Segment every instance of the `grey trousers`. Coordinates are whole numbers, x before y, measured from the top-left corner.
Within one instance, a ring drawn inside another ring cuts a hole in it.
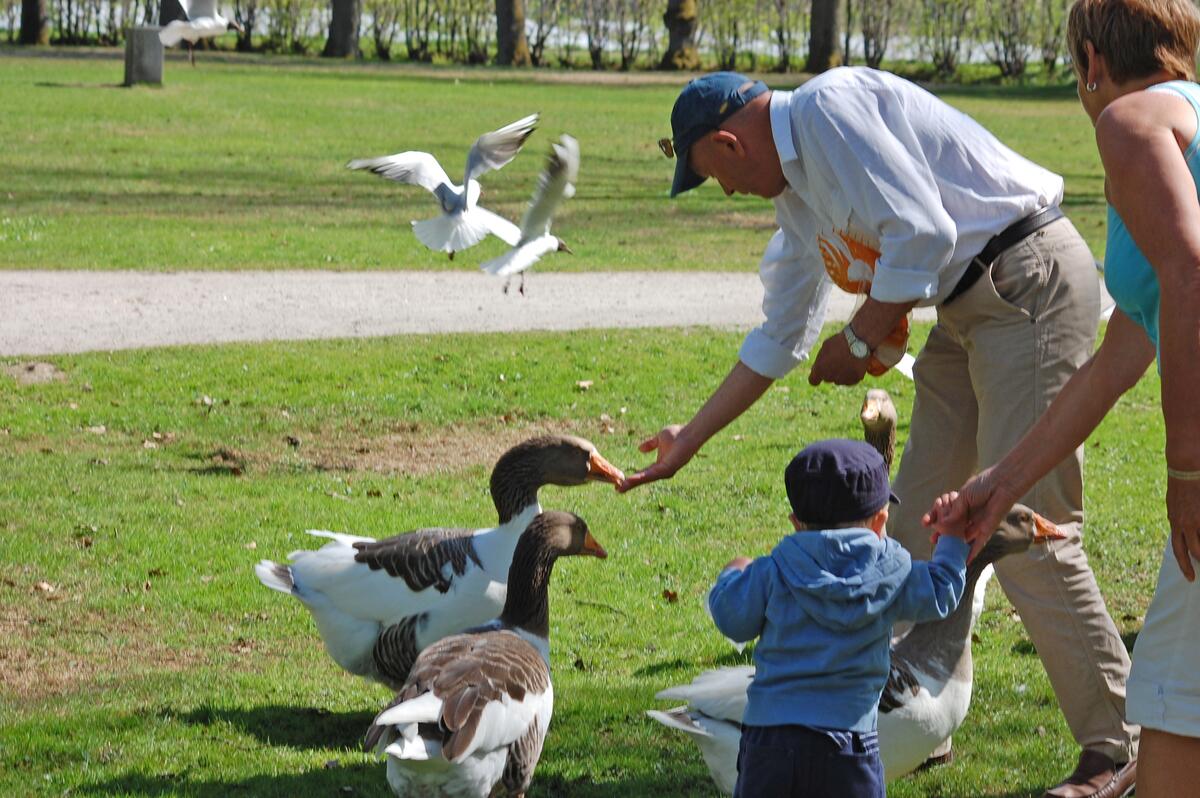
[[[1032,425],[1093,350],[1098,325],[1099,287],[1092,255],[1072,224],[1064,218],[1044,227],[1000,255],[990,271],[950,305],[938,309],[938,320],[914,366],[915,393],[910,432],[893,488],[903,504],[893,508],[888,531],[919,560],[930,556],[929,533],[919,521],[939,493],[958,487],[975,472],[1000,460]],[[1107,609],[1082,546],[1083,502],[1082,446],[1020,500],[1059,525],[1069,538],[1001,559],[995,566],[998,581],[1019,614],[1041,658],[1062,711],[1077,743],[1123,761],[1136,754],[1138,728],[1125,722],[1125,684],[1131,667],[1128,654]]]

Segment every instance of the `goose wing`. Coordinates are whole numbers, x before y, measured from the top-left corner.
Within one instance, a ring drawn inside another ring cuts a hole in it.
[[[395,181],[420,186],[433,193],[442,201],[445,191],[456,192],[447,174],[435,157],[428,153],[416,151],[406,151],[391,155],[373,158],[351,160],[346,167],[353,170],[367,170],[377,175]]]
[[[574,194],[574,184],[577,178],[579,165],[579,149],[577,140],[563,133],[559,142],[552,143],[550,152],[529,206],[521,222],[521,243],[532,240],[548,233],[553,215],[562,200]]]
[[[517,155],[525,141],[535,131],[539,116],[535,113],[503,127],[480,136],[473,145],[468,155],[464,185],[477,178],[489,170],[496,170],[507,164]]]
[[[475,530],[456,528],[429,528],[376,541],[361,541],[351,544],[356,551],[354,559],[374,570],[384,570],[389,576],[402,578],[412,591],[421,591],[431,587],[442,593],[449,591],[453,578],[464,574],[470,566],[483,567],[474,546]]]
[[[920,683],[910,663],[893,649],[891,656],[891,662],[887,681],[881,695],[878,706],[879,712],[888,713],[906,704],[913,696],[917,695],[920,689]]]
[[[504,630],[451,636],[430,646],[418,658],[392,706],[378,715],[365,739],[368,746],[396,733],[386,728],[420,722],[436,722],[443,755],[450,762],[460,762],[475,751],[492,751],[519,742],[547,714],[553,700],[549,669],[537,650],[514,632]],[[437,717],[428,719],[425,711],[414,713],[411,708],[434,709]],[[426,694],[434,697],[418,703]],[[405,736],[405,728],[399,728],[398,733]]]

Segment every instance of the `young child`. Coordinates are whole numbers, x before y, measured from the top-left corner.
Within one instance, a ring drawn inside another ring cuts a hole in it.
[[[892,623],[898,620],[926,621],[949,616],[963,595],[968,547],[961,530],[942,526],[932,561],[915,563],[900,545],[886,536],[889,501],[893,501],[883,457],[868,444],[845,439],[814,443],[793,457],[784,474],[795,533],[784,538],[769,555],[752,561],[740,557],[727,564],[708,596],[712,615],[721,633],[738,642],[760,637],[754,652],[756,671],[744,716],[735,798],[802,796],[809,798],[882,798],[886,794],[876,732],[877,704],[888,675]]]

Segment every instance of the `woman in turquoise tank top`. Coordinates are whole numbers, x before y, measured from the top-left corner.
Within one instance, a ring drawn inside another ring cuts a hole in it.
[[[1087,438],[1120,396],[1133,386],[1156,358],[1162,379],[1161,402],[1166,426],[1167,516],[1170,526],[1155,594],[1136,644],[1126,698],[1126,719],[1143,727],[1136,764],[1138,798],[1164,798],[1200,794],[1197,775],[1200,759],[1200,583],[1195,578],[1200,553],[1200,287],[1200,87],[1195,84],[1195,56],[1200,39],[1200,14],[1190,0],[1077,0],[1069,10],[1068,39],[1079,81],[1081,103],[1093,123],[1104,169],[1109,206],[1105,280],[1117,304],[1100,349],[1072,378],[1030,432],[1000,463],[970,479],[952,501],[934,503],[926,521],[967,519],[976,550],[1012,503]],[[1071,796],[1128,794],[1136,770],[1131,766],[1080,784]]]

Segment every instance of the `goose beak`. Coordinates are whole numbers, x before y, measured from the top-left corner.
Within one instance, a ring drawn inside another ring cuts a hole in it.
[[[587,465],[588,476],[589,480],[610,482],[615,485],[621,484],[625,478],[623,472],[605,459],[597,451],[593,450],[590,455]]]
[[[879,403],[874,399],[869,399],[864,400],[860,415],[862,421],[868,423],[876,421],[879,417],[880,413]]]
[[[603,547],[596,540],[589,531],[586,535],[582,549],[580,554],[596,557],[600,559],[607,559],[607,553]]]
[[[1033,543],[1043,543],[1053,540],[1061,540],[1067,537],[1056,525],[1038,514],[1034,512],[1033,516],[1035,528],[1033,539]]]

